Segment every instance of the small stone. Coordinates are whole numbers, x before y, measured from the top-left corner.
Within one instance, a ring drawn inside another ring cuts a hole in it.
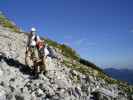
[[[6,94],[4,90],[0,90],[0,100],[6,100],[6,95],[5,97]]]
[[[15,78],[10,78],[12,79],[8,80],[14,82],[15,80]]]
[[[19,95],[15,95],[16,100],[24,100],[24,97],[23,97]]]
[[[3,72],[0,68],[0,76],[4,75],[3,74]]]

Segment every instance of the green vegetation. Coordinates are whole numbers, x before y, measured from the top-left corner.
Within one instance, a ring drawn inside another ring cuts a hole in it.
[[[69,61],[64,60],[64,62],[63,62],[66,66],[71,67],[71,68],[76,70],[84,74],[89,75],[91,74],[89,73],[93,73],[102,72],[100,73],[105,74],[104,71],[91,62],[88,61],[82,58],[77,54],[75,50],[74,50],[70,47],[64,44],[60,44],[54,41],[47,38],[44,38],[45,42],[49,45],[55,48],[59,49],[60,53],[64,55],[64,57],[68,58],[71,60]],[[91,72],[90,68],[91,69],[93,70],[93,68],[95,72]],[[76,63],[73,63],[74,60]]]
[[[105,80],[108,84],[118,84],[122,81],[116,80],[108,76],[107,75],[107,74],[99,72],[98,77],[100,77],[100,78]]]
[[[66,65],[68,67],[79,72],[84,74],[85,75],[97,76],[98,77],[105,80],[108,84],[118,84],[120,89],[121,89],[126,92],[130,94],[133,94],[133,87],[128,86],[127,84],[121,81],[113,79],[106,74],[105,75],[104,71],[94,64],[93,63],[86,60],[82,58],[80,58],[80,57],[76,52],[76,51],[67,45],[65,44],[60,44],[54,41],[47,38],[44,38],[45,42],[49,45],[53,47],[58,49],[60,53],[64,55],[64,57],[68,58],[70,60],[65,60],[64,58],[63,62],[62,63]],[[0,25],[2,25],[4,27],[10,28],[12,31],[20,33],[20,29],[16,27],[16,25],[12,23],[9,19],[5,17],[3,13],[0,12]],[[76,83],[80,82],[80,77],[78,76],[74,77],[72,77],[73,81],[74,79]]]
[[[133,87],[132,86],[130,87],[127,83],[127,82],[119,80],[114,79],[111,77],[110,77],[106,74],[99,72],[98,77],[101,77],[99,78],[104,79],[107,84],[117,84],[120,90],[122,90],[127,93],[129,94],[133,94]]]
[[[101,78],[101,79],[106,80],[104,81],[108,84],[118,84],[119,88],[129,94],[132,94],[133,92],[133,86],[132,89],[124,82],[123,82],[119,80],[114,79],[109,76],[105,73],[104,72],[104,71],[97,66],[91,62],[89,62],[89,61],[82,58],[77,54],[75,50],[74,50],[70,47],[64,44],[60,44],[52,40],[46,38],[44,39],[47,44],[53,47],[58,49],[60,52],[60,53],[64,55],[64,58],[62,64],[63,64],[69,68],[72,68],[70,69],[75,70],[85,75],[89,75]],[[71,77],[74,82],[79,83],[80,81],[79,77],[77,76],[73,77]],[[66,58],[68,59],[65,59]],[[129,96],[130,98],[130,95]]]
[[[63,63],[64,64],[68,67],[73,69],[74,70],[75,70],[85,75],[89,75],[98,77],[105,80],[108,84],[118,84],[121,82],[118,80],[113,79],[105,74],[100,68],[98,70],[95,64],[95,68],[93,64],[94,63],[88,63],[91,65],[86,64],[82,64],[78,62],[73,64],[74,63],[72,63],[68,61],[64,60]]]
[[[116,80],[110,77],[105,73],[104,72],[104,71],[97,66],[91,62],[89,62],[89,61],[82,58],[80,58],[80,57],[73,49],[68,46],[64,44],[60,44],[54,41],[47,38],[44,39],[47,44],[55,48],[57,48],[60,52],[60,53],[64,55],[64,57],[68,58],[68,60],[64,59],[62,63],[69,68],[72,68],[70,69],[75,70],[85,75],[89,75],[98,77],[102,79],[104,79],[107,84],[118,84],[120,88],[126,92],[132,93],[131,92],[131,91],[128,85],[127,85],[123,82],[119,80]],[[76,81],[74,82],[79,82],[80,79],[73,77],[75,78],[71,78]],[[74,63],[73,61],[74,59]],[[133,92],[133,89],[132,90]]]
[[[4,27],[10,28],[12,31],[16,32],[20,32],[19,28],[18,28],[14,25],[13,24],[9,19],[5,17],[3,13],[0,12],[0,24]]]
[[[75,50],[74,50],[70,47],[64,44],[60,44],[54,41],[47,38],[44,38],[45,42],[49,45],[59,49],[61,53],[62,54],[66,57],[70,59],[71,59],[71,61],[75,60],[75,61],[79,63],[80,64],[75,65],[75,64],[72,65],[77,67],[75,67],[76,69],[77,70],[83,73],[88,73],[87,69],[88,70],[90,68],[92,68],[103,73],[104,73],[104,71],[91,62],[88,61],[82,58],[77,54]],[[66,63],[66,61],[63,62],[65,63],[67,64],[70,63],[72,62],[68,62]],[[82,67],[85,65],[87,67]]]
[[[119,84],[119,88],[123,90],[124,92],[129,93],[127,94],[133,93],[133,87],[128,86],[130,85],[124,84],[122,82],[120,83]]]
[[[92,68],[101,72],[104,73],[104,71],[97,66],[91,62],[82,58],[80,58],[79,62],[82,64]]]
[[[95,70],[93,70],[91,67],[85,66],[85,65],[81,64],[79,62],[76,62],[76,63],[71,63],[70,61],[66,61],[65,59],[62,63],[65,64],[68,67],[74,70],[75,70],[85,75],[94,75],[94,74],[98,74],[96,72],[99,72]],[[95,72],[94,71],[95,71]]]
[[[64,44],[63,44],[59,46],[59,48],[62,52],[63,55],[70,58],[75,60],[79,60],[79,56],[76,52],[75,50]]]
[[[54,41],[47,38],[44,39],[47,44],[48,42],[48,45],[52,46],[59,49],[64,56],[70,58],[74,60],[79,60],[79,55],[77,54],[75,50],[74,50],[70,47],[64,44],[60,44]]]
[[[57,48],[60,44],[55,41],[52,40],[47,38],[44,38],[44,41],[49,45],[53,47]]]
[[[89,67],[91,67],[95,69],[104,72],[102,70],[92,63],[84,59],[80,58],[80,57],[76,52],[75,50],[65,44],[60,44],[54,41],[47,38],[44,39],[47,44],[48,42],[48,45],[52,46],[59,49],[62,54],[66,57],[72,60],[73,61],[74,60],[81,63],[81,64],[85,65]],[[0,24],[5,27],[10,28],[12,31],[19,32],[21,31],[16,27],[17,26],[13,24],[9,19],[5,17],[3,13],[0,12]],[[81,67],[77,70],[84,72],[86,72],[86,69]],[[76,64],[75,66],[77,66]]]

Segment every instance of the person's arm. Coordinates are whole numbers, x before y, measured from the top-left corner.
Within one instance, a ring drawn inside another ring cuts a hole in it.
[[[37,36],[37,42],[40,42],[41,40],[39,36]]]
[[[26,47],[26,54],[29,49],[30,44],[31,40],[31,35],[29,33],[28,36]]]
[[[26,46],[26,52],[25,53],[27,54],[29,48],[29,44],[30,40],[29,39],[29,34],[27,39]]]
[[[30,43],[31,35],[29,32],[27,42],[27,47],[29,47]]]

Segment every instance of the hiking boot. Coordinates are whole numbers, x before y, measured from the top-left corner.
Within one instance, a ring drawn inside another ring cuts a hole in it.
[[[39,78],[39,74],[37,73],[35,74],[31,74],[33,75],[29,78],[32,79],[38,79]]]
[[[47,74],[47,71],[43,71],[42,74],[45,75]]]

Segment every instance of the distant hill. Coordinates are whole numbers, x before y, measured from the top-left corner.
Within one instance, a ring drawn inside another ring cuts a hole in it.
[[[132,70],[130,69],[120,69],[110,68],[106,68],[108,69],[104,69],[105,73],[106,73],[112,77],[116,79],[117,79],[121,80],[126,81],[130,84],[133,84],[133,68]]]

